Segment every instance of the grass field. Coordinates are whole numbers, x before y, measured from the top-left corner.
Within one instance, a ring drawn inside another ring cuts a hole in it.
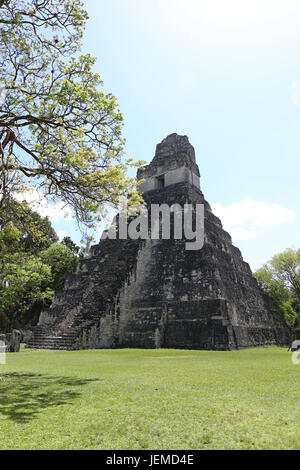
[[[225,449],[300,449],[300,366],[291,364],[291,354],[284,349],[272,347],[230,352],[216,352],[173,350],[101,350],[70,352],[23,350],[19,353],[7,354],[7,365],[0,365],[0,449]]]

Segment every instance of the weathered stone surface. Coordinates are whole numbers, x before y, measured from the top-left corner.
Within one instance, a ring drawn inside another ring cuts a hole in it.
[[[90,257],[80,263],[76,273],[68,277],[63,291],[56,294],[51,308],[41,314],[38,326],[33,329],[28,346],[34,348],[68,349],[127,347],[155,348],[159,347],[226,350],[270,344],[287,345],[290,341],[290,332],[269,299],[261,293],[248,265],[243,260],[239,249],[233,246],[230,235],[223,229],[220,220],[213,214],[200,189],[200,174],[196,164],[194,150],[186,137],[173,134],[157,146],[156,154],[151,164],[137,174],[144,179],[144,197],[149,207],[153,203],[205,204],[205,245],[200,251],[187,251],[185,246],[186,240],[103,240],[91,249]]]
[[[12,333],[4,334],[0,334],[0,341],[5,343],[6,347],[6,352],[19,352],[20,350],[20,345],[22,334],[17,330],[13,330]]]

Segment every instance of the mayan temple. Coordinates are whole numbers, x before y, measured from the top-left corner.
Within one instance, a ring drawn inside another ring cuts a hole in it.
[[[138,179],[144,179],[140,187],[149,208],[151,204],[203,204],[204,208],[204,247],[198,250],[186,250],[186,239],[105,239],[91,248],[90,256],[80,262],[76,273],[68,276],[63,290],[56,293],[51,307],[40,315],[39,323],[32,331],[27,346],[32,348],[53,349],[117,348],[122,347],[149,348],[178,348],[220,350],[227,350],[271,344],[284,345],[289,343],[289,331],[268,297],[262,294],[248,264],[244,262],[240,250],[232,245],[231,237],[222,227],[220,220],[213,214],[200,189],[200,173],[196,163],[194,149],[187,137],[172,134],[157,145],[155,156],[150,164],[138,172]]]

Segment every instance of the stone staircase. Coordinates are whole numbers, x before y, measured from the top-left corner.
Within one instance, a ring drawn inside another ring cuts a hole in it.
[[[85,348],[82,343],[85,332],[99,328],[100,319],[107,314],[121,286],[125,281],[135,261],[140,241],[135,242],[107,240],[92,247],[89,258],[80,261],[76,273],[69,275],[66,280],[63,290],[56,293],[50,308],[42,312],[38,325],[32,329],[31,334],[26,343],[28,348],[36,349],[73,350]]]
[[[34,331],[31,337],[27,342],[27,347],[33,349],[39,349],[62,350],[73,350],[76,343],[77,332],[70,330],[60,336],[58,335],[51,335],[42,327],[37,326]]]

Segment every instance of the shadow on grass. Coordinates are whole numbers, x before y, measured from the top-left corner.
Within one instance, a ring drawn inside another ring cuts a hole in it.
[[[90,382],[97,381],[97,379],[90,379],[82,380],[77,378],[48,376],[40,374],[10,373],[6,374],[0,374],[0,417],[4,416],[17,423],[25,423],[37,417],[43,409],[69,404],[73,401],[81,396],[81,391],[75,388],[84,386]]]

